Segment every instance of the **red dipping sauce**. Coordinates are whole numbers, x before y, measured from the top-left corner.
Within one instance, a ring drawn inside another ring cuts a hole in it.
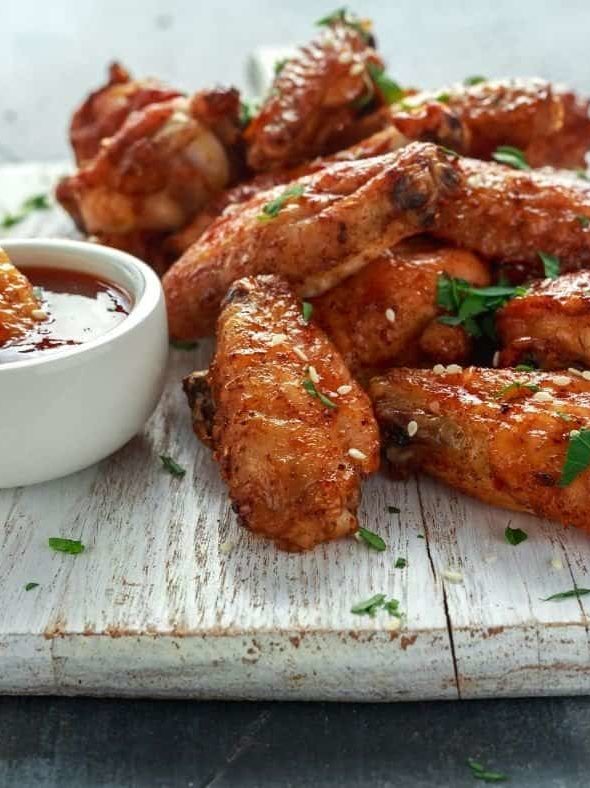
[[[0,347],[0,364],[63,352],[69,348],[81,345],[110,332],[128,316],[133,304],[131,295],[112,283],[79,271],[40,267],[20,267],[34,287],[40,290],[36,291],[41,307],[49,317],[38,323],[24,335]]]

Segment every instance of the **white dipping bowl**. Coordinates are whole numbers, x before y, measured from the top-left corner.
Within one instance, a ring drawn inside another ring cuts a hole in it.
[[[168,335],[164,298],[158,277],[148,266],[124,252],[90,243],[67,240],[7,240],[0,242],[13,263],[26,274],[29,266],[81,271],[109,281],[123,289],[131,296],[133,304],[129,315],[111,331],[87,343],[57,353],[39,354],[30,359],[0,364],[0,488],[28,485],[53,479],[85,468],[113,453],[140,431],[157,404],[163,389],[168,349]]]

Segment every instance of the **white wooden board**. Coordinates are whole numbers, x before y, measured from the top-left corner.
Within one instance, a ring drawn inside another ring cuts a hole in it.
[[[144,432],[113,457],[86,471],[45,485],[0,491],[0,692],[220,698],[383,700],[590,693],[589,601],[583,598],[553,604],[539,599],[572,586],[590,586],[590,538],[571,529],[480,505],[425,479],[400,485],[377,476],[365,486],[360,522],[383,535],[389,548],[384,554],[371,551],[351,539],[298,556],[283,553],[238,528],[213,461],[191,433],[188,409],[178,383],[183,375],[206,364],[212,345],[204,343],[194,352],[172,352],[166,394]],[[57,165],[8,165],[0,169],[0,211],[15,209],[22,198],[46,188],[67,166]],[[379,591],[399,599],[407,619],[399,632],[385,613],[371,620],[350,614],[351,605]],[[75,234],[68,219],[57,209],[35,215],[11,232],[15,236]],[[87,552],[76,557],[52,552],[46,544],[50,535],[83,539]],[[157,456],[170,453],[189,471],[179,482],[163,471]],[[529,532],[529,540],[516,548],[505,543],[503,533],[508,522]],[[451,568],[462,572],[463,583],[450,584],[443,574]],[[393,569],[399,555],[408,559],[408,569]],[[40,587],[26,593],[25,583],[35,581]],[[387,506],[398,506],[402,514],[388,514]],[[551,564],[558,557],[562,570]]]

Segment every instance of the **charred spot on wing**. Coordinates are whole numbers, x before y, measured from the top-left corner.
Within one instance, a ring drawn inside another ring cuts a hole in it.
[[[224,298],[222,306],[234,303],[237,303],[246,299],[250,293],[250,288],[248,284],[242,280],[233,283],[229,288]]]
[[[557,482],[556,478],[551,474],[544,472],[538,471],[540,472],[534,472],[533,476],[539,485],[546,487],[552,487],[556,486]]]
[[[394,204],[402,210],[417,210],[424,207],[428,203],[430,195],[424,188],[424,184],[420,182],[416,183],[416,179],[407,175],[403,175],[397,178],[393,186],[392,193]]]
[[[458,173],[451,167],[446,166],[441,169],[439,176],[441,184],[448,190],[453,190],[457,188],[459,184],[460,180]]]
[[[348,236],[348,230],[347,226],[345,222],[340,222],[338,226],[337,239],[340,244],[346,243]]]
[[[183,379],[183,389],[186,395],[192,414],[193,429],[199,439],[208,446],[213,447],[213,430],[214,418],[216,409],[208,379],[208,371],[204,370],[192,373]]]

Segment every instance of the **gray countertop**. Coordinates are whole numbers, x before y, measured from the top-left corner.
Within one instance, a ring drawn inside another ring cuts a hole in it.
[[[251,704],[0,698],[0,786],[37,786],[270,786],[463,786],[476,785],[464,762],[470,755],[509,774],[513,786],[581,788],[590,784],[590,699],[559,699],[389,705]],[[0,46],[0,162],[67,158],[66,129],[72,109],[91,87],[101,83],[107,62],[118,57],[139,75],[154,74],[173,84],[194,89],[217,82],[242,85],[247,54],[261,45],[284,45],[309,38],[314,20],[331,8],[304,0],[286,7],[268,0],[164,3],[160,0],[37,0],[11,0],[2,7],[2,42]],[[377,36],[395,77],[405,84],[435,86],[469,75],[542,75],[590,91],[590,73],[587,62],[590,4],[588,0],[496,2],[390,0],[382,2],[368,0],[355,10],[375,18]]]

